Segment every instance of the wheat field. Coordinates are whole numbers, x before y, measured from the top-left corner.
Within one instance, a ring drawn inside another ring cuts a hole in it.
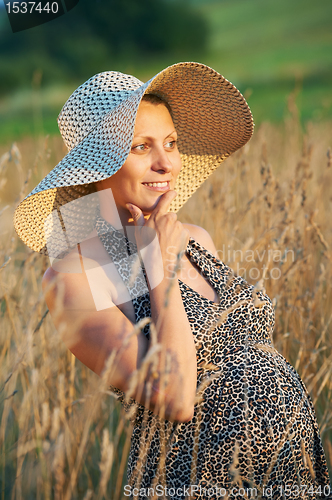
[[[0,219],[1,229],[0,266],[0,304],[1,332],[0,355],[0,484],[0,499],[33,500],[109,499],[118,500],[124,498],[126,459],[130,442],[130,424],[124,412],[109,391],[106,376],[99,378],[78,362],[66,348],[54,327],[41,291],[41,278],[49,264],[47,258],[31,251],[19,240],[12,226],[13,208],[63,156],[65,151],[59,138],[47,137],[36,140],[28,138],[10,146],[0,146]],[[295,111],[280,127],[265,123],[258,128],[249,144],[224,162],[179,213],[180,220],[204,226],[212,236],[221,259],[251,283],[265,288],[275,307],[276,324],[273,336],[276,348],[297,369],[313,399],[330,472],[332,468],[332,293],[332,249],[332,154],[331,149],[332,123],[309,123],[302,129]]]

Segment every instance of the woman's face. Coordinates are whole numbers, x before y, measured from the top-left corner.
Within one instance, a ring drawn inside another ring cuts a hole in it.
[[[177,145],[177,134],[170,114],[165,105],[151,103],[147,101],[142,101],[139,106],[135,125],[134,136],[130,153],[126,161],[120,170],[110,178],[97,183],[98,190],[111,188],[121,219],[131,217],[125,205],[130,203],[140,208],[145,215],[150,214],[156,206],[161,196],[169,190],[174,189],[176,180],[181,168],[181,160]]]

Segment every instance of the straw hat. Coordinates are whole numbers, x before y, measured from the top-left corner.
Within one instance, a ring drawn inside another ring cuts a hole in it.
[[[183,164],[175,188],[178,193],[169,210],[177,212],[210,174],[232,153],[243,146],[251,137],[253,130],[253,119],[245,99],[235,86],[214,70],[202,64],[189,62],[176,64],[163,70],[144,84],[134,77],[117,72],[105,72],[95,75],[73,92],[65,104],[58,118],[60,132],[69,152],[20,204],[15,211],[14,224],[17,233],[26,245],[35,251],[55,256],[84,239],[93,228],[96,215],[97,196],[92,188],[94,183],[110,177],[120,169],[130,152],[138,107],[144,93],[155,94],[170,104],[174,124],[178,134],[178,146]]]

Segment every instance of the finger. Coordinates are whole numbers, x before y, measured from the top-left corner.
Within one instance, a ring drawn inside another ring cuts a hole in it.
[[[127,207],[132,216],[134,223],[135,226],[143,226],[145,223],[144,215],[143,214],[139,207],[136,206],[132,204],[126,204]]]
[[[177,192],[173,190],[169,190],[163,195],[161,197],[156,207],[152,213],[152,214],[156,215],[157,214],[166,214],[172,202],[175,198],[177,196]]]

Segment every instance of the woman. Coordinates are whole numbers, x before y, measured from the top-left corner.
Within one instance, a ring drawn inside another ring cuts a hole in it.
[[[312,402],[297,373],[272,346],[274,312],[269,298],[249,285],[218,260],[211,237],[200,227],[180,223],[174,213],[225,158],[249,141],[253,128],[251,113],[243,97],[232,84],[206,66],[194,63],[180,63],[164,70],[145,84],[130,76],[110,72],[97,75],[77,89],[68,100],[59,116],[59,128],[70,152],[17,208],[15,221],[17,233],[33,249],[47,254],[55,260],[44,276],[43,285],[48,306],[56,326],[71,350],[82,362],[100,375],[108,365],[109,381],[127,409],[134,413],[134,424],[125,495],[143,498],[228,498],[252,497],[275,498],[324,498],[330,494],[328,474]]]

